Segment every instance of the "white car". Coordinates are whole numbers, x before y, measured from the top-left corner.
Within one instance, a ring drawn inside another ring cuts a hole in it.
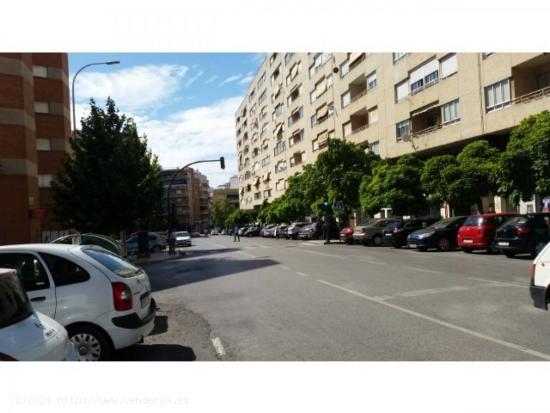
[[[120,257],[100,247],[92,246],[57,244],[22,244],[0,247],[0,267],[7,267],[16,269],[34,309],[54,319],[66,328],[70,338],[75,344],[79,359],[91,361],[108,359],[114,349],[124,348],[139,342],[153,330],[157,306],[151,296],[151,287],[147,274]]]
[[[534,303],[534,306],[543,309],[547,310],[548,304],[550,300],[550,243],[548,243],[540,252],[534,260],[532,266],[531,274],[530,293]]]
[[[191,237],[188,231],[178,231],[174,234],[176,241],[176,245],[177,247],[184,246],[191,246]]]
[[[58,322],[40,313],[34,311],[18,278],[15,270],[0,268],[0,361],[65,361],[75,361],[77,357],[74,345],[69,339],[67,332]]]

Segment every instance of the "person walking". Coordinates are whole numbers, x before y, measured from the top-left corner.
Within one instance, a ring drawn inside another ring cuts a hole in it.
[[[170,233],[169,238],[169,255],[174,255],[176,252],[176,235],[175,231],[172,230]]]
[[[325,240],[324,244],[330,244],[330,220],[328,216],[325,216],[324,224],[323,226],[324,230]]]
[[[240,227],[236,226],[234,228],[234,238],[233,242],[240,242],[239,228]]]

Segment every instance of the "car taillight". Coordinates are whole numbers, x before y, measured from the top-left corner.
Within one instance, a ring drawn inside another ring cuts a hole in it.
[[[529,227],[516,227],[516,233],[519,237],[519,235],[524,235],[528,233],[529,233]]]
[[[400,228],[394,228],[393,231],[393,233],[398,233],[402,231],[402,229]]]
[[[1,353],[0,351],[0,361],[18,361],[18,360],[4,353]]]
[[[119,282],[112,283],[113,299],[115,310],[119,311],[123,311],[132,309],[132,294],[130,289],[125,283]]]

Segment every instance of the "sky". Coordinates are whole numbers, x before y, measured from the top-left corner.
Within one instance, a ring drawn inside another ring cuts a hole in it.
[[[121,113],[134,118],[140,134],[147,134],[149,148],[158,156],[162,168],[179,167],[197,160],[218,158],[224,156],[226,160],[226,170],[221,170],[218,163],[199,164],[195,168],[206,174],[213,188],[228,181],[237,171],[234,115],[265,55],[261,53],[172,53],[165,54],[146,53],[70,53],[69,59],[70,85],[75,72],[88,63],[118,60],[121,64],[93,66],[85,69],[77,76],[75,84],[76,122],[89,112],[89,102],[92,97],[98,105],[104,105],[107,96],[113,98]]]

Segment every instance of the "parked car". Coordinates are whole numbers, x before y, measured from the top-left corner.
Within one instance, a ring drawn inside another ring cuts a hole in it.
[[[272,237],[273,235],[273,231],[276,226],[276,224],[266,224],[268,225],[264,225],[260,233],[262,237]]]
[[[410,233],[427,227],[440,220],[441,220],[441,217],[430,216],[426,217],[422,217],[403,220],[394,226],[384,228],[384,238],[391,243],[394,248],[400,248],[407,245],[407,238]]]
[[[248,230],[251,227],[247,226],[243,226],[238,229],[238,234],[241,236],[245,235]]]
[[[497,249],[503,252],[506,256],[510,258],[519,253],[529,253],[534,258],[544,247],[550,240],[550,234],[549,230],[550,220],[550,213],[530,213],[511,218],[502,224],[497,230],[493,245]]]
[[[378,246],[382,245],[383,235],[383,229],[388,225],[399,221],[399,219],[381,219],[369,223],[366,225],[356,226],[354,230],[353,236],[354,242],[361,243],[365,245],[371,245]]]
[[[530,287],[530,294],[535,307],[547,310],[550,299],[550,243],[548,243],[539,253],[532,263]]]
[[[298,239],[305,239],[309,240],[322,238],[323,233],[322,224],[317,222],[302,226],[298,233]]]
[[[201,236],[202,235],[198,232],[192,232],[191,235],[192,238],[197,238]]]
[[[191,237],[188,231],[178,231],[176,232],[175,233],[176,243],[176,247],[188,246],[192,245],[191,241]]]
[[[0,266],[16,269],[34,309],[54,319],[66,328],[71,340],[75,343],[79,359],[92,361],[108,359],[113,350],[127,347],[139,342],[153,330],[156,311],[156,305],[151,295],[151,288],[148,276],[144,271],[118,256],[100,247],[94,246],[79,246],[59,244],[20,244],[0,247]]]
[[[63,326],[51,318],[34,310],[18,277],[15,269],[0,269],[0,361],[77,361],[77,354],[73,343],[69,338],[67,332]]]
[[[423,229],[412,232],[407,238],[407,243],[409,248],[418,249],[422,251],[429,249],[436,249],[440,251],[447,251],[456,248],[456,240],[458,231],[467,218],[467,216],[459,216],[455,217],[443,219]]]
[[[290,224],[288,228],[287,229],[287,233],[286,238],[289,239],[296,239],[298,238],[298,234],[301,228],[310,223],[304,222],[295,222],[291,224]]]
[[[289,225],[287,224],[280,224],[276,226],[276,228],[274,232],[274,237],[280,239],[278,238],[282,238],[286,237],[286,232]]]
[[[253,226],[248,228],[244,234],[245,236],[250,237],[260,236],[260,234],[261,228],[258,226]]]
[[[385,226],[382,231],[382,245],[390,245],[392,244],[391,239],[391,235],[393,234],[393,230],[398,227],[403,225],[405,221],[406,220],[400,219],[396,219],[396,220]]]
[[[345,243],[348,244],[353,244],[354,241],[353,238],[354,229],[351,227],[344,227],[340,232],[339,237],[340,241]]]
[[[71,234],[63,236],[51,241],[51,243],[67,244],[80,245],[96,245],[104,248],[118,255],[123,255],[122,246],[119,241],[117,241],[110,237],[99,234],[86,233],[82,234]]]
[[[164,241],[163,237],[155,233],[151,232],[148,235],[148,241],[149,251],[155,253],[161,252],[167,246]],[[139,247],[138,240],[138,236],[136,232],[130,236],[127,240],[127,249],[128,255],[132,255],[137,254]]]
[[[489,213],[487,214],[473,215],[468,217],[458,232],[457,239],[457,244],[464,252],[468,253],[478,249],[486,250],[492,253],[494,250],[492,246],[496,233],[497,228],[508,219],[519,215],[515,213]]]
[[[212,229],[210,233],[210,235],[214,236],[215,234],[216,236],[221,234],[219,232],[217,229]]]

